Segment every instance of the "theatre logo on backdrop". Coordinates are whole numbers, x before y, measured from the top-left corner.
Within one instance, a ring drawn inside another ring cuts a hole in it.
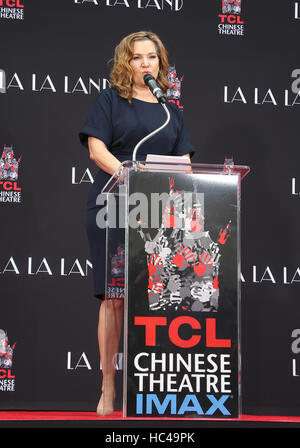
[[[0,329],[0,392],[11,392],[15,391],[15,376],[12,372],[13,358],[14,349],[16,344],[10,345],[7,334],[3,329]]]
[[[183,76],[179,77],[177,73],[175,65],[170,65],[168,74],[169,88],[166,95],[169,102],[176,104],[179,108],[179,109],[183,109],[183,106],[180,101],[181,99],[181,92],[182,86]]]
[[[15,20],[24,20],[24,0],[0,0],[0,20],[2,19]]]
[[[18,183],[19,172],[19,168],[21,160],[21,156],[17,159],[14,153],[12,146],[8,146],[4,145],[3,151],[0,160],[0,202],[13,203],[21,203],[21,192],[22,190]]]
[[[242,9],[242,0],[221,0],[221,6],[222,12],[218,14],[219,21],[218,26],[218,32],[220,35],[243,36],[244,34],[244,22],[241,17]]]

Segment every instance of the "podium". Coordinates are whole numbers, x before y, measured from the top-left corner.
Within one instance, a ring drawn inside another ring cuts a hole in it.
[[[231,164],[217,165],[126,161],[104,187],[101,194],[107,201],[106,215],[100,214],[98,225],[106,228],[106,305],[111,310],[105,319],[106,351],[104,363],[115,369],[116,396],[115,409],[123,409],[123,417],[206,418],[238,418],[240,414],[241,385],[240,374],[241,363],[240,354],[240,219],[241,181],[249,171],[249,167]],[[111,344],[117,338],[119,348],[112,353]]]

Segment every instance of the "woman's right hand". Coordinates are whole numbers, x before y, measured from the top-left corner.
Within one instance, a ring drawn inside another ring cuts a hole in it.
[[[88,138],[88,142],[90,157],[90,159],[94,161],[96,165],[108,174],[113,175],[119,167],[121,163],[107,148],[104,142],[97,138],[89,136]]]

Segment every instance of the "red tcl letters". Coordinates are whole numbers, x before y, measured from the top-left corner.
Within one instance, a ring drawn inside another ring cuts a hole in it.
[[[8,191],[12,190],[16,191],[20,191],[21,189],[22,188],[18,187],[17,182],[6,181],[2,182],[1,180],[0,185],[3,185],[3,189]]]
[[[14,7],[23,8],[25,7],[23,6],[25,5],[21,4],[21,0],[0,0],[0,6]]]
[[[201,342],[201,334],[197,333],[191,335],[190,339],[183,339],[179,334],[179,329],[182,325],[186,325],[190,326],[192,330],[201,330],[201,325],[198,320],[191,316],[179,316],[172,320],[170,324],[169,323],[168,334],[170,339],[173,344],[179,347],[186,348],[190,348],[195,346]],[[167,318],[158,316],[135,316],[135,325],[141,325],[145,326],[145,346],[156,346],[156,330],[158,326],[167,326]],[[216,339],[216,318],[206,318],[206,346],[208,347],[231,348],[231,339]]]
[[[10,369],[6,370],[4,369],[0,369],[0,379],[6,379],[4,378],[11,379],[15,378],[14,374],[13,376]]]
[[[240,17],[238,14],[237,16],[233,15],[219,14],[219,16],[221,19],[221,23],[225,23],[226,21],[231,24],[235,23],[240,24],[244,24],[243,20],[242,22]]]

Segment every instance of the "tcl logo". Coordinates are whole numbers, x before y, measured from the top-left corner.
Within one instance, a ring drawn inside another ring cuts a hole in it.
[[[16,376],[12,375],[11,370],[0,369],[0,379],[6,379],[4,378],[10,379],[14,379],[15,377]]]
[[[25,7],[23,6],[25,5],[21,4],[21,0],[0,0],[0,6],[14,7],[23,8]]]
[[[14,191],[20,191],[21,189],[22,188],[18,187],[17,182],[5,181],[0,181],[0,185],[3,185],[3,189],[7,191],[13,190]]]
[[[242,22],[240,17],[238,14],[237,16],[232,14],[228,15],[224,14],[220,14],[218,15],[221,19],[221,23],[226,23],[226,22],[230,24],[236,24],[234,23],[240,24],[244,24],[243,20]]]

